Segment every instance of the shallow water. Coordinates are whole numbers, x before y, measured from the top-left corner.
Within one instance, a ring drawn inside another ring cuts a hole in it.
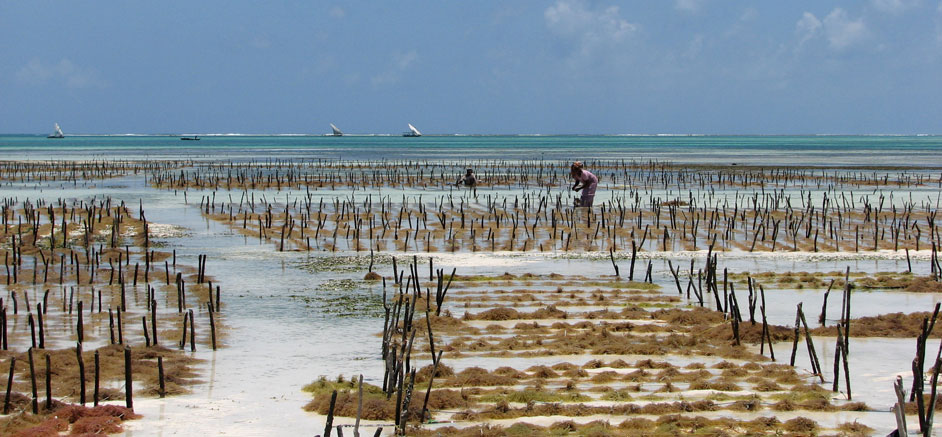
[[[380,384],[383,374],[378,333],[382,332],[382,285],[362,282],[366,264],[344,268],[319,261],[324,256],[368,256],[362,253],[340,252],[333,254],[273,251],[273,245],[240,235],[224,225],[201,216],[197,206],[201,196],[216,196],[220,200],[245,194],[285,204],[306,195],[302,190],[265,191],[159,190],[149,188],[140,174],[75,186],[65,183],[19,183],[0,185],[0,197],[66,199],[110,196],[127,202],[132,209],[142,198],[149,221],[183,229],[154,239],[176,250],[181,263],[195,265],[198,254],[209,254],[208,270],[222,290],[221,316],[230,328],[219,352],[200,348],[192,355],[203,360],[201,381],[190,394],[163,399],[135,398],[135,411],[145,416],[141,420],[127,422],[125,435],[310,435],[322,431],[325,418],[301,411],[310,398],[300,387],[320,377],[364,375],[368,383]],[[428,137],[409,144],[396,137],[205,138],[198,146],[180,146],[176,138],[79,137],[52,144],[36,137],[0,137],[0,148],[8,159],[212,159],[255,160],[299,158],[427,160],[540,159],[571,160],[572,144],[583,144],[581,158],[665,160],[703,164],[749,163],[840,166],[864,163],[938,166],[942,142],[940,137],[708,137],[704,138],[610,137]],[[611,276],[614,272],[607,253],[419,253],[421,274],[429,255],[437,267],[467,275],[513,274]],[[882,251],[877,253],[720,253],[719,266],[733,272],[833,272],[850,267],[852,272],[906,271],[906,260],[903,252]],[[881,411],[893,404],[892,380],[898,373],[911,380],[909,365],[915,352],[914,339],[852,339],[850,359],[854,397]],[[929,311],[941,298],[935,295],[885,291],[854,291],[852,313],[856,317],[897,312]],[[765,286],[769,323],[792,325],[797,302],[802,302],[810,322],[820,311],[824,290],[796,290]],[[642,276],[648,260],[652,260],[654,280],[668,297],[678,295],[666,260],[681,268],[681,285],[685,287],[690,258],[701,268],[707,251],[677,252],[643,251],[634,274]],[[395,189],[316,191],[313,198],[387,196],[429,199],[445,190]],[[858,419],[885,434],[894,426],[892,414],[875,412],[814,415],[824,424]],[[589,355],[501,359],[499,364],[522,368],[565,361],[580,364],[591,359]],[[929,251],[910,252],[915,274],[928,275]],[[815,339],[824,367],[830,370],[834,339]],[[452,367],[492,366],[496,360],[470,357],[448,361]],[[931,187],[911,190],[917,199],[935,201],[939,191]],[[832,318],[839,313],[839,292],[830,296],[828,311]],[[629,253],[616,254],[623,277],[627,276]],[[791,344],[776,344],[779,361],[790,353]],[[805,352],[801,345],[796,363],[807,372]],[[21,334],[27,329],[25,317],[18,317],[14,328]],[[666,356],[675,365],[686,364],[690,357]],[[374,270],[388,276],[391,264],[382,262]],[[526,191],[505,189],[493,192],[513,196]],[[736,285],[740,302],[745,300],[745,286]],[[612,356],[605,359],[638,360],[646,357]],[[100,341],[108,334],[100,329],[91,333]],[[876,191],[858,193],[877,197]],[[776,412],[784,420],[792,416]]]
[[[239,435],[307,434],[323,426],[323,418],[300,410],[310,398],[299,387],[322,376],[363,374],[368,382],[379,383],[382,377],[378,334],[382,329],[381,317],[335,317],[330,310],[338,293],[353,294],[378,307],[382,287],[357,281],[353,289],[340,292],[318,290],[319,285],[338,279],[360,280],[364,271],[312,273],[300,268],[312,255],[300,252],[274,252],[270,246],[234,236],[227,227],[201,217],[193,207],[180,207],[171,193],[150,194],[149,220],[187,228],[186,236],[165,239],[177,251],[178,259],[195,264],[196,254],[209,254],[209,269],[223,289],[222,318],[232,328],[220,351],[199,350],[192,355],[205,360],[203,383],[192,388],[192,394],[163,399],[135,399],[135,410],[144,416],[141,420],[128,422],[126,435],[188,435],[195,431]],[[605,254],[570,255],[559,257],[530,254],[433,254],[437,268],[456,267],[462,275],[511,273],[605,275],[614,273]],[[856,398],[878,409],[892,405],[892,378],[899,373],[906,375],[913,351],[912,339],[856,339],[852,341],[851,366]],[[809,254],[788,256],[721,256],[720,266],[728,265],[731,271],[838,271],[849,264],[853,271],[901,270],[901,261],[880,259],[821,261]],[[908,292],[854,292],[854,316],[873,315],[893,311],[929,310],[939,297]],[[795,303],[805,301],[808,314],[816,314],[824,290],[782,290],[766,287],[770,323],[789,325],[793,320]],[[501,358],[501,364],[524,368],[532,365],[587,361],[592,357]],[[842,413],[826,419],[842,421],[858,418],[880,430],[892,425],[892,416]],[[663,258],[656,258],[654,276],[663,293],[673,296],[676,291]],[[823,366],[830,368],[833,341],[817,339]],[[495,361],[464,358],[447,363],[459,369]],[[787,356],[791,345],[776,344],[779,357]],[[874,360],[869,357],[892,350],[893,359]],[[832,295],[828,312],[836,315],[838,302]],[[678,366],[691,358],[665,357]],[[391,264],[377,264],[376,270],[386,272]],[[804,347],[799,348],[798,365],[803,363]],[[683,258],[673,260],[682,266],[690,262]],[[632,360],[644,357],[607,357]]]
[[[224,313],[233,329],[226,348],[218,352],[197,352],[196,356],[207,356],[212,360],[205,366],[210,373],[206,385],[194,387],[194,394],[168,399],[142,399],[135,402],[135,410],[145,415],[143,419],[128,423],[127,435],[184,434],[192,430],[194,421],[203,429],[226,434],[251,435],[271,435],[272,428],[288,434],[309,433],[323,426],[323,417],[302,412],[301,407],[311,398],[300,391],[300,386],[321,376],[364,374],[367,382],[380,383],[382,375],[378,334],[382,328],[381,318],[332,318],[324,314],[317,300],[328,297],[310,291],[317,282],[343,277],[358,278],[360,274],[325,273],[314,275],[292,268],[289,258],[308,256],[303,254],[277,254],[250,244],[237,249],[229,247],[226,254],[210,255],[212,270],[217,277],[224,278]],[[855,400],[865,401],[876,409],[884,409],[893,403],[892,379],[897,373],[906,374],[914,349],[911,339],[853,339],[850,354]],[[486,273],[549,273],[610,274],[608,261],[570,260],[542,260],[535,256],[502,258],[482,255],[451,263],[449,257],[436,258],[436,265],[445,268],[456,265],[463,274]],[[897,298],[901,293],[870,292],[873,302],[855,293],[855,316],[866,312],[881,313],[880,308],[895,308],[899,310],[925,309],[935,299],[930,296],[914,296],[909,300]],[[790,324],[794,317],[793,300],[802,299],[817,302],[823,291],[777,291],[767,293],[770,323]],[[819,418],[822,424],[835,424],[857,418],[881,431],[893,425],[892,415],[840,413]],[[498,363],[517,368],[566,362],[581,364],[593,358],[587,355],[532,358],[501,358]],[[470,357],[445,361],[455,368],[494,365],[495,360]],[[824,367],[830,369],[833,340],[816,339]],[[315,294],[311,306],[301,305],[283,295],[296,293]],[[780,362],[790,351],[790,344],[776,344]],[[661,271],[658,280],[672,294],[669,274]],[[681,365],[693,361],[688,357],[666,357],[671,363]],[[212,244],[188,247],[193,253],[207,252]],[[872,360],[873,356],[881,355],[892,349],[893,360]],[[277,283],[263,276],[273,269],[279,274]],[[382,293],[374,287],[353,291],[361,294]],[[641,356],[612,356],[607,359],[640,360]],[[802,368],[804,348],[799,348],[798,365]],[[203,234],[191,241],[219,238]],[[240,284],[234,289],[229,282]]]
[[[863,401],[875,411],[862,416],[856,413],[840,412],[828,418],[839,422],[848,421],[845,417],[858,417],[860,421],[877,430],[876,434],[885,435],[896,429],[895,418],[891,411],[896,399],[893,385],[897,375],[902,376],[907,395],[912,385],[912,361],[915,354],[915,339],[897,339],[875,338],[858,339],[852,338],[849,345],[848,363],[851,374],[851,392],[853,401]],[[833,368],[835,344],[835,337],[815,337],[814,341],[817,354],[825,373],[826,387],[830,388],[833,378]],[[795,366],[811,378],[811,370],[807,347],[800,343],[796,355]],[[778,343],[775,347],[776,356],[780,362],[787,362],[790,357],[792,344]],[[846,400],[846,388],[842,371],[839,391],[831,399]],[[918,417],[914,415],[907,415],[908,428],[912,431],[917,430],[919,426]],[[939,344],[937,339],[929,340],[928,351],[935,350]],[[936,422],[932,428],[937,432],[942,426]],[[928,362],[926,366],[927,371],[932,365]]]

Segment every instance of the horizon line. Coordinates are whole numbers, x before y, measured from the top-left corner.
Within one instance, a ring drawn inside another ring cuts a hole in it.
[[[498,137],[502,136],[525,137],[842,137],[929,137],[942,136],[942,133],[715,133],[711,134],[703,133],[427,133],[417,137]],[[335,138],[350,137],[402,137],[402,134],[386,133],[345,133],[341,136],[337,136],[327,133],[320,134],[314,133],[239,133],[233,132],[223,133],[74,133],[64,135],[68,137],[177,137],[190,136],[213,137],[331,137]],[[0,136],[27,136],[46,137],[47,133],[0,133]]]

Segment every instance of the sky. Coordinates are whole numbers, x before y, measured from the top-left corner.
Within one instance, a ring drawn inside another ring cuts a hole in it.
[[[49,133],[55,121],[68,133],[327,133],[332,122],[348,133],[401,133],[410,122],[425,133],[506,134],[615,134],[688,133],[715,134],[942,134],[942,0],[773,1],[703,0],[619,1],[566,0],[546,1],[173,1],[0,1],[0,133]]]

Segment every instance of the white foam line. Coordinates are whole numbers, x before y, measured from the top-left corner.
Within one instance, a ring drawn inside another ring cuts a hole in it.
[[[445,261],[455,266],[476,266],[499,265],[503,266],[520,265],[543,259],[562,259],[609,260],[609,252],[594,251],[590,252],[525,252],[498,251],[477,253],[459,252],[411,252],[407,254],[422,257],[431,257],[438,261]],[[805,251],[785,252],[749,252],[734,250],[732,251],[715,251],[719,258],[730,260],[742,259],[749,260],[781,260],[814,262],[858,260],[905,260],[907,256],[904,250],[895,251],[887,250],[860,252],[809,252]],[[709,251],[705,250],[693,251],[637,251],[637,259],[688,259],[705,257]],[[931,250],[909,251],[910,260],[927,261],[931,259]],[[631,251],[617,251],[613,253],[617,259],[631,258]],[[403,254],[384,252],[398,257]]]

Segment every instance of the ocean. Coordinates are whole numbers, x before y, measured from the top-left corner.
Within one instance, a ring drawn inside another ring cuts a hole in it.
[[[582,136],[551,136],[531,135],[509,136],[429,136],[417,137],[354,135],[339,137],[288,135],[257,136],[237,135],[218,135],[202,136],[200,141],[182,141],[176,136],[124,135],[94,136],[70,136],[63,139],[51,139],[35,135],[0,135],[0,155],[3,159],[26,160],[68,159],[77,160],[99,159],[112,160],[142,159],[165,160],[185,159],[246,161],[272,159],[412,160],[606,160],[668,161],[681,164],[788,166],[825,166],[838,167],[871,166],[929,167],[942,166],[942,136]]]

